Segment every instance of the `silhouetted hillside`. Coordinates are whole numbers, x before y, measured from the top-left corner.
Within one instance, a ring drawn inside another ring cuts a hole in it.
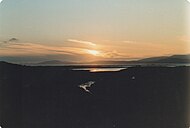
[[[155,57],[143,59],[138,62],[151,63],[190,63],[190,55],[174,55],[172,56],[159,57]]]
[[[112,128],[116,127],[123,128],[184,128],[187,123],[188,79],[189,67],[177,67],[173,68],[163,67],[132,67],[119,72],[109,72],[91,73],[87,71],[73,71],[63,67],[31,67],[8,64],[4,62],[0,62],[0,123],[3,128]],[[96,82],[90,88],[89,86],[90,93],[79,87],[80,85],[90,81]]]

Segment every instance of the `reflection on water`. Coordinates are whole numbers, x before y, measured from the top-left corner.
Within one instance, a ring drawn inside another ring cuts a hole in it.
[[[158,63],[150,63],[152,64],[147,64],[131,65],[114,65],[114,68],[113,65],[108,66],[108,65],[105,67],[98,67],[94,68],[90,67],[84,68],[74,68],[70,70],[73,70],[83,71],[96,72],[115,72],[119,71],[132,67],[172,67],[170,68],[181,66],[190,66],[190,64],[181,64],[165,63],[162,64]],[[102,65],[100,66],[104,66],[106,65]]]
[[[71,69],[74,70],[80,70],[92,72],[113,72],[120,71],[128,68],[78,68],[76,69]]]

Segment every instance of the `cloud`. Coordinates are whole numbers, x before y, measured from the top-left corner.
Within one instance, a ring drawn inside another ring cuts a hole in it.
[[[3,41],[0,42],[2,43],[14,43],[19,41],[19,39],[15,38],[11,38],[11,39]]]
[[[35,61],[39,61],[41,59],[42,62],[44,59],[49,60],[55,59],[59,60],[74,61],[84,61],[88,59],[86,58],[90,58],[86,51],[89,49],[75,47],[59,46],[55,46],[44,44],[30,43],[16,42],[14,43],[1,43],[0,46],[0,58],[2,61],[2,57],[4,61],[9,60],[11,60],[15,62],[16,60],[19,62],[31,62],[31,60]]]
[[[132,59],[149,57],[156,56],[160,56],[168,54],[171,55],[171,54],[186,53],[185,47],[184,43],[178,42],[180,43],[175,43],[175,46],[174,43],[168,43],[152,42],[148,42],[133,40],[115,40],[107,43],[107,45],[106,44],[100,45],[103,50],[103,51],[109,49],[109,51],[103,53],[108,57],[106,58],[112,59],[116,59],[127,60],[132,58]],[[108,43],[112,44],[113,45],[109,45]]]
[[[85,60],[91,61],[94,59],[112,59],[123,58],[126,56],[115,50],[111,50],[97,49],[91,49],[78,47],[64,46],[65,45],[59,46],[54,46],[46,44],[31,43],[25,42],[25,43],[18,41],[20,42],[10,43],[1,43],[0,46],[0,58],[5,57],[14,58],[15,61],[17,57],[18,58],[21,58],[19,61],[23,58],[26,58],[23,60],[27,60],[31,61],[32,60],[37,61],[44,58],[51,60],[52,59],[64,60],[73,61],[87,61]],[[89,51],[91,51],[91,54],[89,54]]]
[[[66,41],[77,43],[89,45],[94,46],[96,46],[96,44],[92,42],[80,40],[73,39],[69,39]]]
[[[15,42],[20,41],[16,38],[13,38],[9,39],[9,42]]]
[[[103,57],[112,59],[121,58],[125,58],[126,56],[126,55],[115,50],[111,51],[106,51],[103,53]]]
[[[1,57],[6,56],[42,56],[51,55],[58,56],[62,55],[75,56],[79,58],[82,58],[82,56],[86,56],[87,54],[87,52],[86,51],[90,49],[76,47],[60,46],[51,46],[46,44],[29,43],[16,42],[14,43],[1,43],[0,46],[0,55]]]
[[[121,42],[130,44],[137,43],[134,41],[123,41]]]

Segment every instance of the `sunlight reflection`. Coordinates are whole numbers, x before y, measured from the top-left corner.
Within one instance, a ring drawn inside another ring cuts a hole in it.
[[[120,71],[128,68],[79,68],[77,69],[73,69],[71,70],[76,70],[80,71],[84,70],[82,71],[96,72],[115,72]]]

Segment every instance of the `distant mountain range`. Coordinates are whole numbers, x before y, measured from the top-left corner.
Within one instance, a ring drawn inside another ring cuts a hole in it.
[[[26,63],[21,65],[38,66],[56,66],[73,65],[132,65],[149,64],[147,65],[156,64],[190,64],[190,54],[186,55],[178,55],[166,56],[156,57],[146,58],[138,60],[132,61],[106,61],[102,60],[100,61],[84,62],[75,62],[67,61],[53,60],[45,61],[38,63]],[[2,61],[0,60],[1,63],[6,63],[8,62]]]
[[[168,56],[158,57],[146,58],[138,61],[138,62],[151,63],[190,63],[190,55],[174,55],[172,56]]]
[[[73,62],[63,61],[55,60],[52,60],[48,61],[44,61],[36,64],[39,65],[49,65],[54,64],[52,65],[56,64],[58,65],[61,64],[76,64]]]
[[[66,61],[54,60],[46,61],[34,64],[35,65],[43,65],[41,66],[46,65],[66,65],[83,64],[92,65],[90,64],[106,65],[118,65],[135,64],[157,64],[172,63],[179,64],[190,63],[190,55],[174,55],[172,56],[167,56],[155,57],[147,58],[139,60],[133,61],[101,61],[85,62],[72,62]]]

